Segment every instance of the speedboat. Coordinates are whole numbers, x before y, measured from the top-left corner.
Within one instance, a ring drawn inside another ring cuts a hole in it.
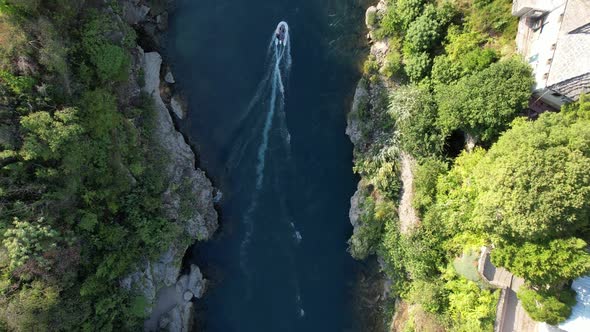
[[[286,22],[282,21],[277,25],[277,27],[275,33],[275,43],[278,45],[286,45],[287,41],[288,31],[288,26]]]

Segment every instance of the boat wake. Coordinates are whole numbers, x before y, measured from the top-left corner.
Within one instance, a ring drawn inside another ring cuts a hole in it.
[[[274,120],[278,115],[281,137],[286,147],[290,152],[290,135],[286,126],[284,105],[285,97],[285,84],[288,79],[292,62],[290,51],[291,45],[287,22],[280,22],[277,28],[283,27],[282,42],[277,42],[277,36],[274,32],[267,48],[267,68],[264,78],[259,84],[256,92],[249,104],[244,115],[243,120],[251,119],[262,110],[266,110],[266,115],[262,125],[259,120],[255,120],[250,134],[236,146],[235,150],[230,154],[230,167],[237,167],[254,140],[258,137],[257,133],[261,125],[261,140],[257,150],[257,158],[255,172],[255,187],[250,204],[243,218],[246,229],[241,245],[240,254],[240,263],[245,274],[248,274],[246,267],[247,263],[247,248],[250,243],[252,234],[254,230],[253,214],[257,208],[260,191],[263,185],[266,163],[266,156],[269,144],[270,135]],[[251,120],[244,123],[252,123]]]
[[[255,214],[259,206],[259,198],[266,182],[265,173],[267,166],[267,154],[270,144],[280,144],[284,159],[279,160],[273,157],[272,167],[277,169],[286,168],[286,172],[292,172],[290,137],[286,121],[285,100],[286,87],[292,65],[291,50],[291,44],[287,22],[280,22],[272,36],[267,48],[265,73],[243,115],[239,120],[241,126],[234,134],[234,144],[228,162],[228,167],[235,168],[239,167],[243,158],[255,149],[256,153],[255,174],[250,202],[243,216],[243,222],[245,229],[244,236],[240,245],[240,266],[249,285],[252,278],[248,265],[248,250],[251,243],[255,227]],[[279,201],[280,215],[278,219],[285,220],[292,235],[293,244],[297,245],[301,242],[302,236],[291,216],[285,197],[280,194],[276,197]],[[295,296],[298,316],[303,318],[304,314],[298,280],[296,276],[292,281],[296,291]],[[269,180],[274,184],[274,191],[280,193],[283,186],[289,185],[276,175]],[[295,256],[290,253],[289,258],[291,266],[295,266]],[[245,289],[247,299],[253,295],[249,286]],[[273,140],[278,136],[280,143]]]

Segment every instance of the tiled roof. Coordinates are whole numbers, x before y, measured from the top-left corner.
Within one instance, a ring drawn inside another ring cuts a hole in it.
[[[590,32],[586,28],[590,22],[590,1],[580,0],[568,0],[566,6],[560,29],[556,47],[546,84],[548,86],[554,85],[576,77],[580,77],[590,72]]]

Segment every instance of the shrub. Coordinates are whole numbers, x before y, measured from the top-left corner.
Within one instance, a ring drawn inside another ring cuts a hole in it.
[[[405,37],[405,42],[412,53],[417,53],[429,51],[441,40],[441,24],[438,19],[436,8],[432,5],[427,5],[422,15],[410,24]]]
[[[106,37],[113,28],[117,27],[117,24],[107,16],[95,14],[91,18],[83,27],[81,44],[84,52],[88,57],[90,63],[93,67],[100,82],[119,81],[123,81],[127,79],[129,73],[130,57],[127,51],[120,46],[115,44]],[[125,35],[120,43],[125,45]]]
[[[414,208],[422,215],[434,204],[436,197],[436,186],[438,177],[447,171],[447,163],[435,158],[430,157],[423,160],[418,166],[415,171],[414,179],[415,187],[415,191],[414,198],[412,203]]]
[[[407,30],[412,22],[413,22],[419,17],[423,10],[427,0],[397,0],[394,5],[390,5],[393,9],[396,15],[392,15],[392,20],[397,27],[403,31]]]
[[[381,69],[381,73],[387,77],[390,78],[399,73],[402,67],[401,55],[398,49],[394,49],[390,47],[390,48],[386,57],[383,65]]]
[[[101,47],[94,50],[91,54],[91,61],[95,64],[98,77],[101,81],[125,81],[129,75],[130,58],[127,52],[122,48],[118,46],[110,44],[106,44]]]
[[[571,295],[563,294],[562,297],[570,299],[565,300],[570,304],[562,302],[559,298],[554,295],[535,291],[527,286],[522,286],[517,294],[517,295],[521,302],[523,307],[527,312],[531,318],[537,321],[546,322],[552,325],[556,325],[570,317],[572,305],[576,303],[574,298],[572,302],[572,299]]]
[[[439,55],[434,58],[434,60],[431,72],[431,76],[433,83],[438,84],[449,84],[459,79],[463,76],[463,72],[458,63],[451,60],[449,58],[447,55]],[[447,87],[442,86],[443,87],[436,87],[444,89]]]
[[[471,332],[488,331],[493,330],[497,302],[499,291],[492,293],[491,291],[482,289],[474,282],[461,277],[455,276],[445,284],[445,288],[448,293],[449,305],[447,314],[451,322],[453,331]]]
[[[33,282],[30,286],[26,285],[16,294],[11,298],[5,307],[0,308],[0,320],[4,321],[11,331],[49,331],[55,327],[51,325],[52,315],[52,310],[58,303],[59,292],[55,288],[44,285],[40,282]]]
[[[24,264],[30,259],[42,260],[41,254],[51,248],[55,248],[59,233],[52,229],[50,225],[46,223],[41,219],[33,223],[26,221],[21,221],[16,217],[13,222],[13,228],[9,228],[4,234],[3,245],[7,248],[10,259],[10,268],[14,269]]]
[[[380,202],[375,202],[373,198],[369,197],[365,197],[359,206],[362,212],[357,226],[352,236],[349,240],[349,251],[355,259],[365,259],[370,255],[375,253],[381,241],[382,237],[383,229],[385,222],[388,218],[392,218],[392,214],[396,213],[390,203]]]
[[[474,171],[479,192],[477,199],[474,221],[488,230],[509,239],[540,242],[560,237],[580,236],[579,232],[587,230],[590,213],[590,180],[587,167],[590,163],[590,118],[583,105],[590,105],[583,97],[581,102],[571,109],[565,109],[560,113],[545,113],[534,122],[518,119],[511,127],[488,152]]]
[[[508,125],[527,105],[530,97],[533,80],[530,67],[526,64],[516,60],[510,60],[493,64],[482,71],[463,78],[456,83],[444,88],[437,90],[436,97],[439,108],[439,115],[438,126],[448,133],[460,129],[479,138],[485,142],[489,142],[496,138]]]
[[[379,65],[374,56],[370,56],[364,63],[363,68],[363,72],[365,76],[371,77],[378,73],[379,69]]]
[[[430,281],[417,280],[417,281],[412,282],[410,289],[405,297],[412,303],[420,304],[425,311],[436,314],[440,314],[448,306],[447,299],[447,292],[444,290],[442,282],[436,280]]]
[[[405,67],[404,67],[406,74],[412,82],[418,82],[422,79],[428,76],[431,68],[432,63],[432,59],[428,53],[423,52],[415,54],[414,53],[406,54],[404,61]]]
[[[377,23],[377,14],[375,10],[371,10],[366,12],[366,24],[370,27],[374,27]]]
[[[400,138],[400,143],[403,150],[419,158],[423,158],[431,156],[436,156],[441,154],[443,145],[443,140],[440,132],[436,126],[437,112],[432,96],[427,88],[412,86],[403,86],[394,90],[390,98],[389,114],[394,118]]]

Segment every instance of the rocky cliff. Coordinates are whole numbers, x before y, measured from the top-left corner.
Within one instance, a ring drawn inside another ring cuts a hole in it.
[[[164,330],[173,331],[191,331],[193,300],[202,296],[205,290],[206,282],[197,266],[191,264],[188,275],[181,275],[182,260],[189,246],[196,241],[209,239],[217,229],[217,214],[214,208],[214,201],[218,193],[202,170],[195,167],[195,155],[181,134],[175,128],[171,113],[182,119],[185,109],[177,94],[173,94],[175,81],[173,75],[167,67],[162,66],[162,56],[156,52],[146,52],[138,47],[133,57],[133,65],[129,93],[138,94],[142,91],[150,96],[153,100],[157,116],[155,134],[160,145],[168,158],[165,173],[168,185],[162,197],[166,217],[182,229],[177,237],[170,242],[166,250],[156,259],[145,258],[138,266],[137,270],[129,275],[120,282],[123,287],[144,296],[148,302],[146,310],[149,315],[143,328],[148,331]],[[168,12],[163,8],[151,9],[147,3],[137,0],[121,1],[122,19],[142,33],[148,33],[143,42],[152,47],[159,44],[161,33],[167,26]],[[139,75],[143,75],[144,87],[135,86]]]

